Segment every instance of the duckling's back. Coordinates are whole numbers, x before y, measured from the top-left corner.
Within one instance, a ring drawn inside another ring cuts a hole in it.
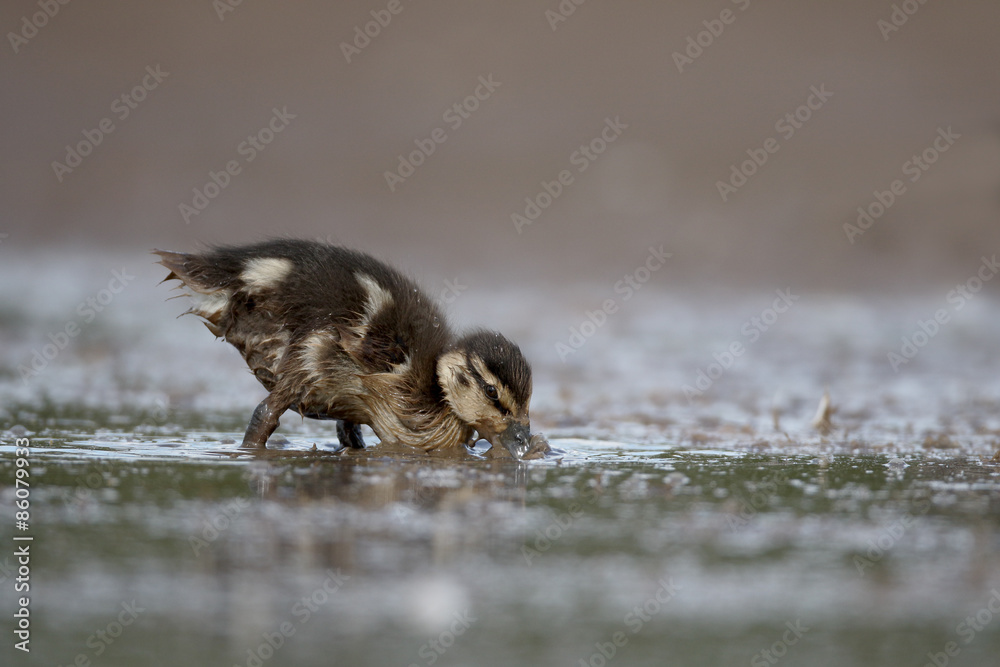
[[[379,373],[406,371],[410,376],[407,383],[415,389],[434,389],[434,360],[452,337],[436,305],[409,279],[382,262],[362,253],[323,243],[298,240],[275,240],[247,246],[214,248],[202,255],[154,251],[171,273],[166,279],[178,279],[194,302],[188,311],[203,317],[212,333],[236,346],[252,371],[268,390],[272,390],[282,372],[294,371],[289,353],[318,331],[329,335],[330,339],[342,342],[326,361],[338,372]]]

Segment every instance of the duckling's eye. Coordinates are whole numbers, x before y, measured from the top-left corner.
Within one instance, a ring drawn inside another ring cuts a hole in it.
[[[497,389],[494,385],[489,384],[484,386],[484,391],[486,395],[489,399],[494,401],[498,399],[499,395]]]

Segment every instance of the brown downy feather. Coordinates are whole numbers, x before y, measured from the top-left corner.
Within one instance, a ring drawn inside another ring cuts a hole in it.
[[[477,429],[496,434],[513,419],[526,425],[531,384],[530,369],[517,347],[498,334],[478,331],[457,340],[439,309],[409,278],[370,255],[322,243],[283,239],[236,247],[216,247],[200,255],[154,250],[170,273],[165,280],[176,280],[193,302],[187,312],[200,316],[212,333],[235,346],[269,395],[253,414],[243,445],[262,448],[284,411],[292,409],[307,417],[342,420],[341,443],[363,447],[356,425],[368,424],[381,439],[430,450],[467,444]],[[457,365],[450,376],[463,380],[445,391],[439,376],[439,364],[444,357]],[[454,398],[468,408],[469,417],[455,410]]]

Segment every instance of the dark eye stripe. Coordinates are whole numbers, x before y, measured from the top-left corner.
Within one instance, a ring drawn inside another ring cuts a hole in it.
[[[480,387],[484,394],[486,393],[486,386],[489,384],[483,378],[467,356],[466,359],[466,368]]]
[[[503,415],[510,414],[511,411],[502,404],[500,400],[500,392],[497,387],[497,398],[493,399],[490,399],[485,389],[488,385],[480,380],[480,383],[483,390],[484,394]]]
[[[466,356],[466,369],[479,385],[485,396],[486,393],[485,389],[488,384],[482,377],[472,363],[468,353]],[[501,392],[499,387],[497,387],[498,399],[490,399],[494,405],[502,415],[508,415],[513,412],[503,405],[500,401]]]

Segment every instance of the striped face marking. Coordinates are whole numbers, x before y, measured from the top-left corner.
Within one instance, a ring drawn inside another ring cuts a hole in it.
[[[492,432],[500,432],[509,419],[519,419],[526,416],[526,406],[519,406],[509,389],[486,366],[478,356],[468,355],[461,351],[453,350],[443,354],[438,363],[439,379],[447,401],[462,420],[479,428],[485,426]]]
[[[240,279],[245,283],[250,292],[261,291],[275,288],[285,279],[294,268],[294,264],[291,260],[283,258],[268,258],[254,258],[247,261],[243,271],[240,275]]]
[[[492,402],[493,406],[504,416],[511,414],[516,403],[504,384],[490,371],[478,356],[466,356],[467,365],[485,397]]]

